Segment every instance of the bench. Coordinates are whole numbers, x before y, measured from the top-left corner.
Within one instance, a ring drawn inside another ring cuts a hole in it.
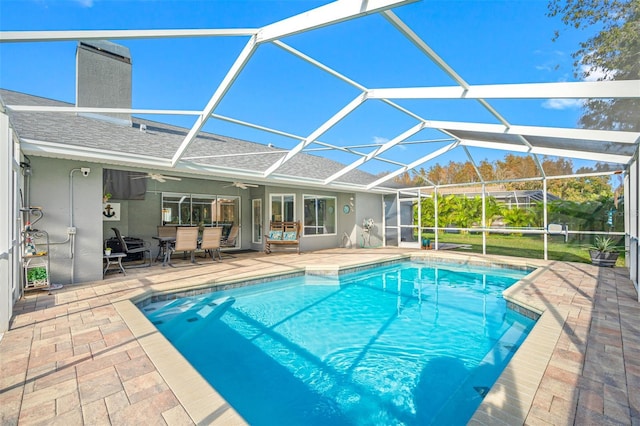
[[[566,225],[560,224],[555,224],[551,223],[553,224],[548,224],[547,229],[547,233],[550,235],[564,235],[564,242],[567,243],[568,241],[568,228]]]
[[[296,248],[298,255],[300,252],[299,243],[301,224],[297,221],[270,221],[269,233],[266,235],[264,252],[268,254],[272,252],[275,247],[290,248]]]

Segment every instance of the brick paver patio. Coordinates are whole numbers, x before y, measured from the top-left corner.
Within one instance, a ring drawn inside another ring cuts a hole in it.
[[[113,274],[103,281],[63,287],[49,295],[45,292],[29,293],[15,305],[11,328],[0,340],[0,425],[7,425],[129,425],[152,424],[156,425],[223,424],[244,423],[237,413],[196,375],[180,374],[189,369],[145,320],[131,321],[137,314],[128,299],[142,297],[150,292],[195,286],[214,281],[218,283],[259,275],[299,270],[308,266],[317,269],[356,265],[409,254],[456,258],[463,261],[491,260],[506,264],[506,259],[442,252],[425,252],[396,249],[336,249],[302,254],[241,254],[217,263],[201,260],[198,265],[175,268],[157,266],[128,271],[127,276]],[[530,337],[520,349],[472,419],[472,424],[640,425],[640,306],[636,292],[624,269],[599,268],[584,264],[539,261],[514,258],[513,261],[544,266],[504,297],[543,314]],[[201,387],[214,396],[202,398]],[[167,365],[181,368],[175,375]]]

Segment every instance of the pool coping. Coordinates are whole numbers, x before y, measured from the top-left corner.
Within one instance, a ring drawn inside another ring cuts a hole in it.
[[[522,291],[550,268],[548,262],[531,259],[513,258],[508,261],[447,253],[444,257],[434,252],[422,252],[390,256],[384,259],[345,265],[309,265],[282,272],[236,277],[232,279],[211,280],[207,283],[188,286],[171,284],[153,285],[112,302],[114,307],[193,421],[197,424],[207,424],[242,425],[247,423],[237,411],[202,377],[145,316],[140,307],[155,296],[168,294],[172,298],[208,293],[218,291],[266,282],[279,278],[305,275],[336,276],[377,266],[409,260],[415,260],[451,263],[456,265],[535,268],[535,270],[504,291],[503,295],[509,306],[537,321],[532,330],[489,391],[469,422],[476,424],[495,423],[496,418],[509,424],[524,423],[543,375],[568,314],[567,310],[557,309],[552,315],[533,297]],[[502,410],[494,410],[497,405]]]

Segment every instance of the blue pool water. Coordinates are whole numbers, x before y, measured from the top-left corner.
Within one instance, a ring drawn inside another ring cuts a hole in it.
[[[340,280],[307,276],[149,305],[144,308],[146,315],[213,387],[252,425],[390,425],[465,424],[469,419],[533,325],[534,321],[507,309],[501,294],[503,290],[530,272],[504,269],[477,269],[473,271],[449,265],[435,267],[417,262],[406,262],[341,276]]]

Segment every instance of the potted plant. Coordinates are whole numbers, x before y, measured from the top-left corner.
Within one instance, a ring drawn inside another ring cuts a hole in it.
[[[47,271],[45,267],[35,267],[29,269],[27,273],[27,287],[36,287],[43,286],[47,284]]]
[[[373,218],[363,219],[363,233],[362,231],[363,242],[362,247],[365,247],[367,245],[371,246],[371,232],[375,227],[375,222]]]
[[[426,237],[422,237],[421,245],[421,249],[426,250],[431,248],[431,239]]]
[[[607,237],[596,236],[593,245],[588,248],[590,254],[592,265],[613,267],[615,264],[619,255],[619,248],[616,246],[611,238]]]

